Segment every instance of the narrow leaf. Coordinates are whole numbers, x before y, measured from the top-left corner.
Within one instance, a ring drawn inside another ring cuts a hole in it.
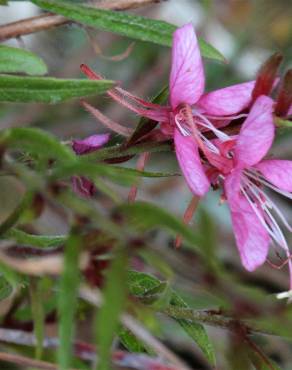
[[[78,98],[103,93],[109,89],[114,85],[114,81],[102,80],[97,81],[93,80],[71,79],[61,79],[45,77],[31,77],[0,75],[0,101],[5,102],[10,102],[27,103],[31,102],[42,103],[49,103],[56,104],[72,98]]]
[[[64,264],[64,270],[60,281],[59,304],[58,310],[59,318],[59,332],[60,344],[58,354],[59,370],[66,370],[71,367],[72,353],[72,341],[74,333],[74,320],[77,303],[77,294],[80,277],[79,274],[79,267],[78,265],[81,240],[76,231],[73,231],[67,242],[65,247]]]
[[[28,51],[23,49],[0,45],[0,73],[25,73],[29,75],[45,75],[48,71],[46,65],[41,58],[34,54]]]
[[[111,266],[106,275],[106,283],[104,291],[104,303],[97,314],[96,327],[96,333],[99,357],[98,370],[109,370],[109,366],[111,354],[111,345],[115,334],[119,326],[119,317],[123,309],[126,302],[126,295],[127,291],[126,287],[127,266],[128,258],[125,250],[119,249],[116,254]]]
[[[35,235],[29,234],[25,232],[15,228],[13,228],[8,231],[7,231],[3,237],[4,238],[10,240],[12,240],[21,245],[26,245],[34,247],[46,248],[59,246],[63,244],[66,240],[68,236],[62,235],[53,236],[47,235]]]
[[[116,182],[127,185],[131,184],[137,180],[137,178],[142,177],[157,178],[173,176],[177,176],[179,174],[171,173],[149,172],[143,171],[139,171],[135,169],[116,166],[111,165],[102,163],[89,163],[79,160],[78,162],[68,165],[56,168],[52,173],[51,178],[53,180],[77,175],[82,176],[87,176],[94,179],[98,176],[103,176],[108,178]]]
[[[62,144],[52,135],[42,130],[35,128],[13,128],[0,132],[0,145],[6,147],[13,149],[17,149],[22,151],[38,155],[50,159],[57,159],[63,162],[68,161],[72,161],[76,160],[76,157],[72,150],[71,150],[66,146]]]
[[[118,12],[84,6],[62,1],[46,0],[32,0],[33,3],[48,11],[60,14],[74,21],[79,22],[85,25],[106,31],[111,32],[139,40],[146,41],[166,46],[171,46],[172,42],[172,35],[176,28],[175,26],[164,21],[150,19],[145,17],[124,13],[126,12]],[[208,58],[223,61],[225,60],[221,53],[201,39],[199,41],[202,55]]]
[[[44,331],[44,313],[43,300],[42,293],[43,295],[41,284],[41,280],[37,281],[32,278],[30,282],[30,286],[31,308],[34,326],[34,332],[36,339],[36,358],[39,359],[41,358],[43,349]]]

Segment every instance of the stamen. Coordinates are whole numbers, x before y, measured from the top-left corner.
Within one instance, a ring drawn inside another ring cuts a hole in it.
[[[274,209],[277,214],[287,229],[291,232],[292,232],[292,227],[288,222],[283,214],[277,205],[272,201],[270,197],[259,188],[258,190],[269,202],[270,208]],[[273,189],[274,187],[269,186],[270,184],[264,180],[258,172],[254,171],[251,169],[247,170],[243,172],[249,177],[259,182],[268,187]]]
[[[205,124],[201,122],[199,122],[199,124],[206,128],[209,128],[220,140],[225,141],[230,140],[230,137],[226,134],[217,129],[205,116],[201,114],[197,111],[195,111],[195,115],[201,119]]]
[[[267,202],[263,202],[263,201],[260,195],[264,194],[266,200],[267,199],[265,195],[258,186],[254,184],[247,178],[243,176],[243,181],[244,183],[252,193],[255,197],[258,202],[256,204],[260,204],[265,216],[268,218],[266,220],[260,213],[252,200],[247,193],[244,188],[244,186],[241,186],[241,191],[245,196],[254,211],[262,224],[274,241],[281,247],[285,250],[287,256],[290,275],[290,290],[292,287],[292,264],[290,251],[286,240],[278,224],[273,216],[269,210],[267,206]],[[272,203],[269,205],[271,206],[274,204]]]

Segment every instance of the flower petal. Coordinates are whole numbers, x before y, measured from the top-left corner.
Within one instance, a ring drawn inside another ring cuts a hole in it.
[[[273,113],[273,101],[271,98],[264,96],[260,96],[254,104],[247,118],[243,124],[240,131],[235,148],[235,158],[237,165],[241,167],[253,165],[257,163],[266,155],[272,144],[274,138],[275,130],[272,113]]]
[[[225,88],[219,89],[203,95],[197,103],[197,106],[203,109],[206,114],[218,116],[227,116],[236,114],[240,112],[248,106],[251,102],[252,92],[255,85],[255,81],[251,81],[249,82],[243,83],[230,86]]]
[[[172,108],[175,109],[179,104],[184,103],[191,105],[197,102],[204,90],[205,80],[201,55],[196,35],[192,24],[188,24],[174,31],[172,51],[172,64],[170,78],[170,100]]]
[[[201,197],[205,195],[209,189],[210,183],[204,171],[199,154],[197,145],[193,138],[189,136],[183,136],[176,128],[174,135],[174,139],[176,154],[179,164],[188,185],[191,191],[196,195]]]
[[[231,218],[237,246],[241,259],[242,264],[248,271],[252,271],[264,263],[267,257],[270,239],[268,234],[250,205],[244,196],[239,193],[241,171],[236,170],[225,179],[225,190],[231,213]]]
[[[72,143],[72,148],[77,155],[81,155],[83,154],[90,153],[99,149],[109,141],[110,135],[111,134],[102,134],[98,135],[93,135],[81,140],[73,140]]]
[[[256,165],[256,167],[263,175],[267,180],[275,186],[280,189],[288,192],[292,192],[292,161],[286,160],[265,160]]]

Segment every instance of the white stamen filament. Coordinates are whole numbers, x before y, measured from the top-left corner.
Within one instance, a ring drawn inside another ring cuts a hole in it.
[[[269,201],[269,208],[274,210],[277,214],[287,229],[291,232],[292,232],[292,227],[288,222],[283,214],[279,208],[266,193],[264,193],[262,189],[258,188],[258,190],[261,194],[263,196]],[[252,174],[249,169],[247,172],[246,170],[244,171],[246,175],[267,186],[268,187],[267,182],[257,176]]]
[[[201,122],[199,122],[199,124],[206,128],[209,128],[219,139],[223,141],[227,141],[231,139],[230,138],[228,135],[221,131],[217,129],[216,128],[205,116],[201,114],[197,111],[195,111],[195,115],[201,119],[205,124]]]
[[[254,184],[249,180],[246,177],[245,182],[245,183],[254,196],[261,206],[261,207],[265,213],[268,218],[268,224],[269,226],[272,230],[274,234],[270,233],[270,234],[274,239],[283,249],[288,250],[289,250],[286,240],[279,226],[274,217],[271,213],[268,207],[268,204],[272,210],[273,208],[273,202],[269,203],[267,202],[263,202],[261,195],[265,197],[268,200],[263,192]]]

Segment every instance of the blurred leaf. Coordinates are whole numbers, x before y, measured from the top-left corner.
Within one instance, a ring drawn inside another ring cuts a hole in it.
[[[25,73],[31,75],[43,75],[48,72],[47,67],[43,60],[36,55],[28,51],[23,49],[0,45],[0,72],[9,73]]]
[[[0,0],[0,6],[4,5],[8,5],[8,0]]]
[[[34,332],[36,339],[36,358],[41,360],[43,350],[44,330],[44,318],[43,297],[43,293],[41,284],[41,280],[37,280],[33,278],[30,280],[30,284],[31,310],[33,319],[34,327]]]
[[[27,192],[23,197],[20,203],[19,204],[13,211],[0,225],[0,235],[4,234],[5,233],[18,222],[20,218],[25,211],[26,209],[29,205],[31,201],[32,196],[31,192]]]
[[[49,159],[57,159],[62,162],[69,161],[75,161],[77,157],[75,155],[68,147],[62,144],[52,135],[45,131],[35,128],[12,128],[0,132],[0,145],[8,147],[12,149],[18,149],[22,151],[26,151]]]
[[[160,143],[154,142],[150,142],[146,143],[140,143],[134,146],[128,147],[130,148],[126,148],[122,145],[118,145],[98,150],[97,152],[84,155],[81,158],[92,161],[97,161],[128,156],[129,156],[146,152],[167,152],[171,151],[171,147],[170,143],[164,142]]]
[[[78,159],[78,162],[65,166],[57,168],[52,172],[51,178],[54,179],[64,178],[77,175],[82,176],[87,176],[91,178],[96,178],[96,176],[104,176],[116,182],[128,185],[133,183],[137,178],[142,177],[157,178],[173,176],[177,176],[178,174],[140,171],[134,169],[116,166],[111,165],[102,163],[89,163]]]
[[[143,202],[136,202],[132,204],[121,205],[118,209],[127,214],[130,220],[139,228],[143,230],[153,229],[155,228],[162,227],[167,229],[175,235],[180,234],[185,240],[189,244],[194,247],[197,252],[202,253],[200,248],[201,244],[201,236],[193,231],[193,230],[176,217],[165,210],[155,205]]]
[[[71,79],[59,79],[47,77],[28,77],[18,76],[0,75],[0,101],[5,102],[11,102],[26,103],[30,102],[49,103],[56,104],[72,98],[78,98],[98,94],[102,94],[114,85],[114,81],[102,80],[97,81],[93,80]]]
[[[79,259],[81,239],[76,230],[73,230],[65,246],[64,265],[64,270],[60,281],[59,304],[58,308],[59,320],[59,332],[60,344],[58,352],[58,361],[60,370],[67,370],[71,366],[72,356],[72,342],[74,334],[75,313],[77,304],[77,296],[80,277],[79,268]]]
[[[283,119],[278,117],[275,117],[276,126],[279,128],[292,128],[292,121],[287,119]]]
[[[119,249],[116,254],[106,275],[106,282],[103,294],[104,302],[97,315],[96,326],[96,334],[99,358],[98,365],[98,370],[109,370],[109,366],[111,354],[111,345],[119,325],[119,317],[125,305],[126,301],[127,286],[126,283],[127,268],[128,260],[127,251],[123,249]]]
[[[0,261],[0,272],[10,285],[14,288],[15,288],[20,284],[24,284],[26,283],[26,279],[24,279],[23,275],[21,275],[15,271],[9,266]],[[6,289],[5,287],[4,290]]]
[[[13,240],[18,244],[31,246],[44,248],[49,247],[54,247],[62,245],[66,240],[68,236],[62,235],[55,236],[39,235],[34,235],[26,233],[18,229],[13,228],[9,230],[8,230],[3,237],[3,238],[11,240]]]
[[[123,345],[128,351],[133,352],[142,353],[146,352],[145,346],[144,346],[142,342],[137,339],[133,334],[132,332],[127,329],[122,327],[119,331],[118,334],[120,340]]]
[[[5,277],[5,276],[0,275],[0,301],[9,297],[13,291],[13,287],[12,286],[7,280]],[[2,270],[0,265],[0,271]]]
[[[144,41],[155,43],[166,46],[171,46],[172,42],[172,35],[176,28],[175,26],[164,21],[150,19],[145,17],[129,14],[122,12],[118,12],[94,8],[80,5],[76,5],[69,2],[46,0],[32,0],[33,3],[48,11],[62,15],[77,22],[79,22],[88,26],[115,33],[132,38]],[[225,61],[225,59],[220,52],[200,38],[199,42],[202,54],[205,57],[221,61]]]

